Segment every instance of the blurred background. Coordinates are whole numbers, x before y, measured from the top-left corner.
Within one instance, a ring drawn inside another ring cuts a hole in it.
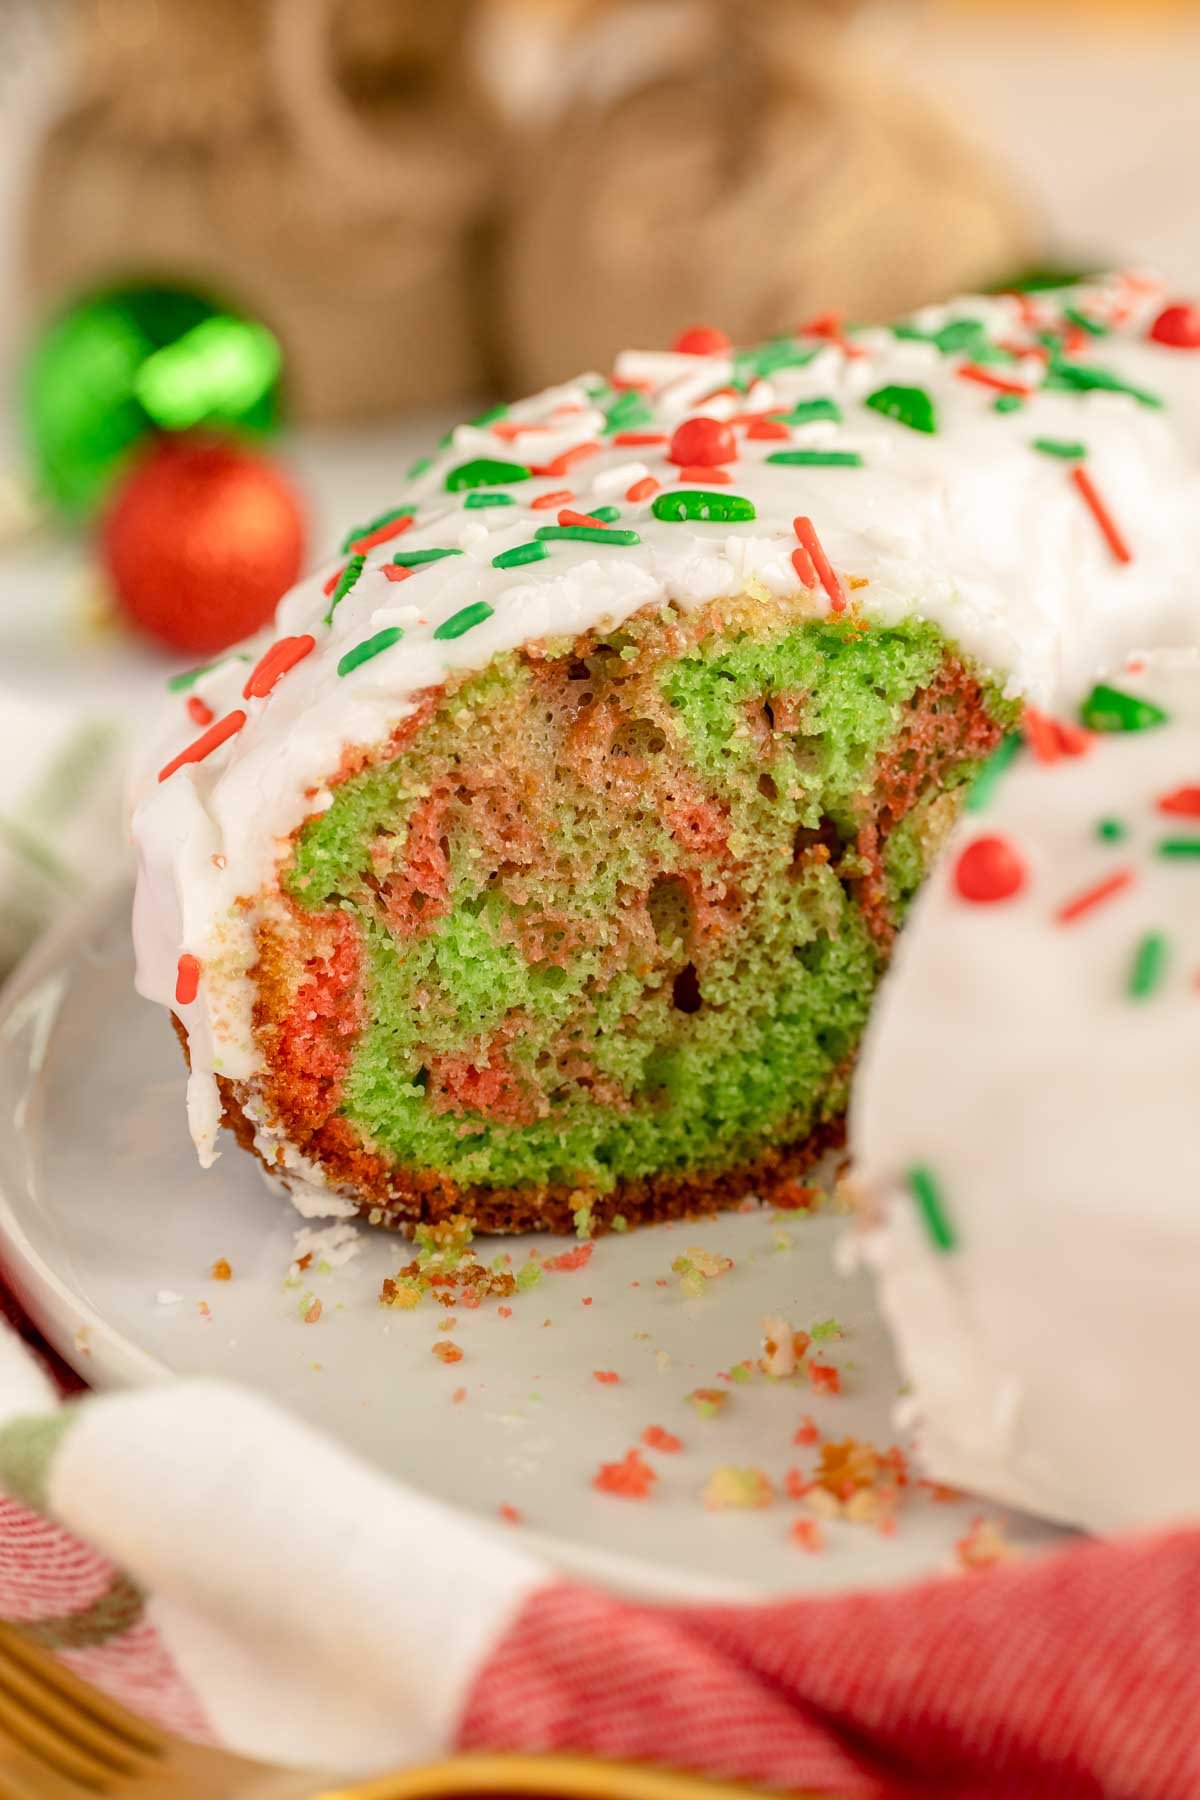
[[[339,525],[395,503],[412,460],[456,418],[610,360],[622,344],[665,345],[686,324],[711,321],[744,341],[784,332],[832,307],[854,320],[883,318],[962,289],[1002,284],[1034,271],[1154,265],[1184,292],[1200,290],[1200,217],[1194,198],[1200,5],[1162,0],[279,0],[0,0],[0,971],[39,925],[122,855],[121,748],[170,675],[264,623],[281,591],[335,546]]]

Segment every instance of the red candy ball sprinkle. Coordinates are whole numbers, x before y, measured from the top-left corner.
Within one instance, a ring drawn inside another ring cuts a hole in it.
[[[1155,341],[1174,348],[1187,349],[1200,349],[1200,306],[1182,303],[1167,306],[1156,318],[1150,328],[1149,336]]]
[[[731,424],[710,417],[700,416],[685,421],[677,427],[672,437],[668,454],[673,463],[691,468],[708,468],[735,461],[738,454],[737,441]]]
[[[731,348],[731,340],[727,334],[713,326],[696,325],[682,331],[671,346],[676,353],[704,356],[720,355]]]
[[[953,874],[955,888],[962,898],[973,903],[987,903],[1006,900],[1018,893],[1025,884],[1025,869],[1021,859],[1011,844],[999,836],[991,835],[975,839],[965,847],[958,857]]]

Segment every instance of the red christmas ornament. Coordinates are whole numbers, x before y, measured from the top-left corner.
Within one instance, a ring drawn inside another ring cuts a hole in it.
[[[686,420],[678,426],[672,436],[668,453],[671,462],[690,468],[708,468],[735,461],[738,454],[736,437],[732,425],[710,417],[702,416]]]
[[[731,340],[728,335],[716,327],[705,325],[696,325],[682,331],[671,346],[674,352],[699,356],[713,356],[723,354],[731,348]]]
[[[1178,302],[1167,307],[1156,318],[1150,328],[1149,334],[1152,339],[1167,346],[1183,349],[1200,349],[1200,306]]]
[[[960,854],[955,865],[953,879],[957,891],[962,898],[973,903],[986,903],[1006,900],[1016,894],[1025,885],[1025,870],[1022,861],[1011,844],[999,836],[991,835],[977,838],[967,845]]]
[[[261,456],[217,439],[174,435],[156,440],[122,480],[102,524],[101,553],[122,613],[137,627],[175,650],[195,656],[214,655],[268,622],[278,601],[299,576],[307,533],[300,501],[282,474]]]

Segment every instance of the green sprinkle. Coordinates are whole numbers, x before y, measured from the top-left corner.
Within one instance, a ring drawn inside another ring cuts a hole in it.
[[[497,492],[475,490],[467,493],[464,502],[465,508],[472,509],[517,504],[516,498],[508,494]]]
[[[605,414],[604,434],[609,434],[653,423],[655,415],[653,409],[642,394],[633,388],[620,392]]]
[[[516,567],[543,559],[549,554],[544,543],[536,539],[518,545],[496,555],[492,560],[493,568],[502,569]]]
[[[337,670],[339,677],[343,677],[400,641],[404,634],[400,627],[387,627],[352,648],[338,661]]]
[[[614,522],[620,518],[621,512],[618,506],[609,504],[599,506],[589,509],[587,516],[601,521]]]
[[[1002,776],[1022,749],[1023,739],[1020,733],[1012,733],[1004,738],[983,764],[968,790],[965,800],[966,809],[972,811],[981,810],[988,805]]]
[[[442,622],[434,631],[433,636],[436,640],[444,641],[456,639],[461,636],[493,615],[494,610],[487,602],[477,601],[461,609]]]
[[[510,410],[508,405],[504,403],[498,403],[480,414],[470,421],[471,425],[477,428],[483,428],[490,424],[507,416]]]
[[[1192,837],[1172,837],[1161,840],[1157,846],[1157,853],[1164,858],[1179,860],[1200,860],[1200,836]]]
[[[413,568],[440,560],[447,557],[461,555],[461,549],[453,547],[431,547],[422,549],[402,551],[395,553],[392,558],[393,563],[402,567]]]
[[[405,504],[386,510],[365,523],[352,527],[343,540],[340,547],[342,554],[349,552],[356,541],[381,527],[403,517],[415,515],[418,509],[414,504]]]
[[[996,413],[1007,414],[1020,410],[1025,404],[1023,396],[1015,394],[1006,394],[1002,393],[992,402],[992,408]]]
[[[939,1251],[948,1252],[956,1248],[956,1235],[944,1206],[936,1178],[928,1168],[919,1165],[908,1169],[906,1177],[907,1184],[916,1202],[926,1229],[934,1245]]]
[[[595,528],[579,526],[547,526],[538,528],[535,534],[536,539],[544,542],[560,540],[615,544],[623,546],[636,545],[642,541],[639,534],[631,529],[618,530],[604,525],[599,525]]]
[[[1096,828],[1096,835],[1101,841],[1113,843],[1123,841],[1127,835],[1127,828],[1121,820],[1109,816],[1098,821]]]
[[[840,1339],[843,1335],[843,1329],[835,1317],[830,1318],[815,1322],[811,1327],[809,1335],[813,1343],[819,1344],[831,1339]]]
[[[1169,716],[1167,712],[1152,702],[1105,684],[1096,685],[1080,706],[1081,721],[1089,729],[1100,732],[1140,731],[1165,723]]]
[[[743,392],[757,379],[766,378],[781,369],[806,366],[818,355],[824,345],[802,346],[791,338],[774,339],[763,345],[739,351],[734,355],[731,385]]]
[[[629,1228],[628,1221],[625,1215],[621,1213],[613,1214],[611,1221],[611,1227],[613,1231],[619,1234],[627,1232]]]
[[[937,420],[933,401],[929,393],[922,387],[888,384],[865,397],[865,404],[884,415],[914,430],[930,434],[937,432]]]
[[[415,460],[410,466],[406,474],[407,480],[415,479],[428,471],[433,466],[433,457],[426,455]]]
[[[1073,324],[1095,337],[1103,337],[1109,335],[1110,327],[1104,323],[1086,314],[1074,306],[1066,306],[1063,310],[1064,317]]]
[[[351,590],[361,575],[365,562],[365,556],[357,553],[348,560],[332,592],[329,608],[324,618],[324,624],[329,625],[336,609],[342,600]]]
[[[844,415],[836,401],[828,397],[816,397],[798,401],[789,412],[773,413],[769,416],[789,425],[799,426],[816,421],[842,422]]]
[[[218,658],[208,663],[179,673],[169,678],[166,684],[168,690],[173,693],[187,691],[204,675],[217,666],[224,659]]]
[[[1160,984],[1166,965],[1167,939],[1161,932],[1149,932],[1141,938],[1136,948],[1128,979],[1127,990],[1131,998],[1140,999],[1149,997]]]
[[[515,1277],[515,1285],[519,1291],[527,1291],[539,1285],[543,1277],[543,1270],[539,1263],[529,1260],[518,1271]]]
[[[976,318],[961,318],[950,321],[930,336],[930,341],[934,343],[943,355],[967,351],[975,356],[981,339],[986,339],[987,327],[984,321]]]
[[[1079,441],[1040,437],[1032,440],[1032,448],[1046,455],[1073,461],[1083,461],[1087,454],[1086,445]]]
[[[719,522],[754,520],[757,515],[753,502],[742,496],[716,491],[697,489],[684,489],[657,495],[652,504],[652,511],[655,517],[668,522],[679,522],[687,520]]]
[[[516,483],[530,478],[532,473],[528,466],[503,459],[480,457],[458,465],[448,472],[445,479],[445,488],[449,492],[481,488],[496,483]]]
[[[771,453],[765,459],[768,463],[788,466],[809,467],[862,467],[863,461],[862,455],[855,450],[815,449],[791,449]]]
[[[1128,383],[1113,372],[1100,367],[1072,362],[1064,357],[1052,357],[1043,386],[1048,389],[1083,391],[1097,390],[1127,394],[1147,407],[1160,408],[1164,405],[1161,397]]]

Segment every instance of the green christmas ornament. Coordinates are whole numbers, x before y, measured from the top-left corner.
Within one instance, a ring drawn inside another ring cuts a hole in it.
[[[269,433],[278,425],[281,352],[277,338],[262,324],[223,309],[217,302],[185,289],[140,285],[112,289],[85,297],[50,321],[36,339],[26,368],[25,423],[37,483],[45,496],[69,517],[85,521],[101,506],[131,451],[152,432],[180,432],[200,426],[254,435]]]

